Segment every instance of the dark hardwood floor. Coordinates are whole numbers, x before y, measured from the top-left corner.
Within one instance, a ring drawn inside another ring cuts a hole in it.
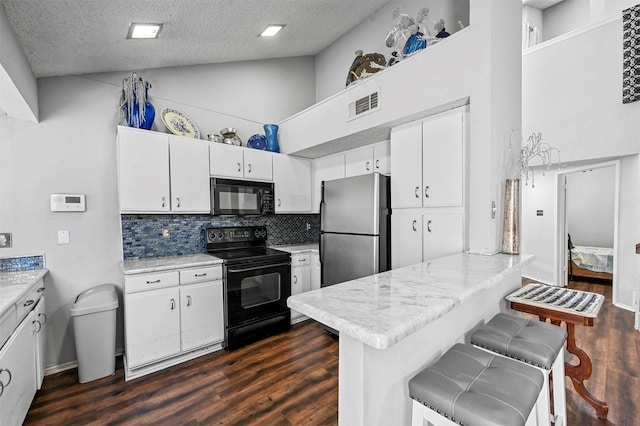
[[[85,384],[78,384],[76,369],[45,377],[43,389],[38,392],[26,420],[25,425],[331,425],[337,425],[338,345],[317,323],[309,321],[295,326],[288,332],[229,353],[221,351],[130,382],[124,382],[123,369],[119,364],[115,375]],[[571,426],[599,425],[640,426],[640,332],[633,332],[633,313],[611,306],[611,286],[586,283],[572,282],[569,287],[605,294],[606,301],[593,327],[576,327],[576,343],[589,353],[593,362],[593,375],[585,385],[595,396],[609,403],[608,420],[598,420],[592,408],[575,393],[570,382],[566,380],[568,413],[567,424]]]

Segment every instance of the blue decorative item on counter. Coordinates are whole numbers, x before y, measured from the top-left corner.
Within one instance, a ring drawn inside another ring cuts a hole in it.
[[[262,150],[266,150],[267,146],[267,139],[264,135],[256,134],[249,138],[247,142],[247,146],[250,148]]]
[[[134,72],[128,78],[124,78],[120,102],[120,123],[132,127],[150,130],[153,124],[155,116],[155,109],[152,104],[148,101],[148,89],[152,87],[149,82],[140,77]]]
[[[402,54],[406,57],[426,47],[427,43],[423,33],[417,32],[409,37],[409,38],[405,44]]]
[[[266,141],[267,141],[266,150],[269,151],[279,153],[280,149],[278,141],[278,136],[277,134],[279,127],[277,124],[265,124],[263,127],[265,131]]]

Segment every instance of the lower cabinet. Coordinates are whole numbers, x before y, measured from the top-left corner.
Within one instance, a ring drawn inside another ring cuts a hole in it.
[[[463,218],[462,213],[451,213],[416,211],[407,212],[397,209],[392,216],[392,265],[393,269],[430,260],[452,254],[464,251]]]
[[[316,290],[321,288],[321,267],[319,253],[314,251],[311,255],[311,271],[310,290]]]
[[[125,276],[125,376],[127,380],[141,376],[219,349],[224,336],[222,271],[220,265],[212,267],[165,272],[154,274],[138,274]]]
[[[37,389],[35,369],[36,361],[33,323],[34,313],[32,310],[19,325],[10,338],[0,350],[0,417],[2,426],[22,425]]]
[[[292,255],[291,259],[292,263],[291,274],[291,296],[309,291],[311,288],[311,252],[304,252],[302,253],[297,253]],[[291,315],[292,323],[298,322],[306,318],[305,316],[295,310],[291,310]]]

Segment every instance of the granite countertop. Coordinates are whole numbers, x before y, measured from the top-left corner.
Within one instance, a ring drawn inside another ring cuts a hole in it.
[[[318,252],[319,248],[318,243],[313,243],[309,244],[289,245],[282,245],[268,246],[272,248],[288,252],[294,254],[303,252],[312,251]]]
[[[475,294],[500,283],[512,268],[522,268],[534,259],[531,255],[512,255],[498,254],[491,256],[461,253],[426,262],[401,268],[292,296],[286,301],[289,307],[303,314],[377,349],[387,348],[450,311]]]
[[[146,258],[133,260],[127,260],[122,262],[122,268],[125,275],[156,272],[170,270],[221,264],[222,260],[214,256],[204,253],[199,253],[190,255]]]
[[[0,317],[14,304],[22,297],[29,292],[33,285],[48,273],[48,269],[31,270],[12,272],[0,272]]]

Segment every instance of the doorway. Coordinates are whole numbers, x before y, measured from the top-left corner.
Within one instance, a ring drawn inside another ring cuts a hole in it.
[[[567,286],[570,266],[569,261],[568,235],[571,235],[573,245],[608,248],[613,248],[612,281],[613,304],[617,303],[616,283],[617,279],[619,190],[619,160],[600,163],[581,165],[557,173],[557,223],[556,244],[558,256],[556,260],[556,272],[557,282],[562,286]]]

